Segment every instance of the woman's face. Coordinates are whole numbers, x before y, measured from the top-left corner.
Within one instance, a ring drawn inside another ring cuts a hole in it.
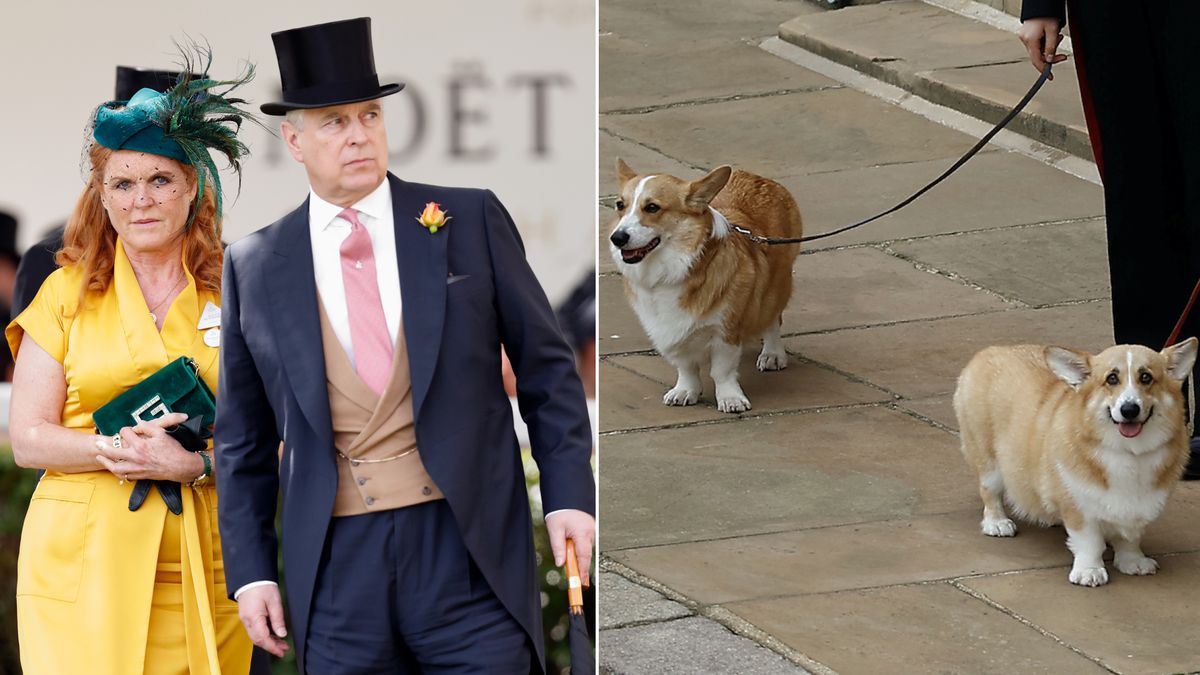
[[[117,150],[112,153],[104,168],[102,188],[102,202],[114,227],[129,250],[146,253],[165,251],[179,245],[179,234],[185,225],[197,188],[188,178],[179,162],[168,157],[130,150]]]

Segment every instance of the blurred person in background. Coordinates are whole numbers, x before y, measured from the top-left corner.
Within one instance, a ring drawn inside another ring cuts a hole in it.
[[[8,317],[13,303],[14,289],[21,258],[16,246],[18,231],[18,222],[15,217],[6,212],[0,211],[0,315]],[[0,379],[6,382],[11,382],[13,361],[11,353],[0,349]]]
[[[222,366],[216,436],[221,532],[227,544],[226,572],[243,621],[255,644],[282,655],[288,633],[278,583],[274,518],[282,492],[282,549],[292,629],[301,671],[318,674],[361,672],[542,672],[545,661],[529,502],[509,408],[501,381],[500,346],[509,351],[539,470],[547,527],[557,564],[564,562],[566,537],[573,537],[584,574],[591,558],[595,506],[586,405],[571,351],[528,264],[513,220],[491,191],[413,184],[388,173],[388,146],[380,100],[404,85],[378,83],[368,18],[359,18],[273,33],[284,100],[262,106],[263,113],[286,116],[281,133],[292,157],[304,165],[311,186],[307,200],[285,217],[227,249],[222,316]]]
[[[18,563],[17,604],[22,667],[26,675],[164,673],[247,673],[252,648],[236,618],[236,607],[226,599],[210,457],[186,451],[163,430],[184,416],[172,413],[106,437],[96,435],[91,416],[99,407],[182,355],[194,359],[198,373],[212,388],[217,388],[218,352],[197,327],[204,306],[220,303],[220,181],[205,162],[211,149],[223,154],[235,168],[245,149],[227,122],[245,117],[220,96],[250,77],[238,81],[192,85],[189,78],[165,93],[143,88],[129,100],[108,102],[94,110],[87,152],[90,175],[69,222],[58,260],[64,267],[49,275],[30,304],[7,326],[6,337],[17,360],[11,426],[14,457],[20,465],[45,469],[27,512]],[[161,499],[130,501],[134,483],[142,478],[182,483],[182,512],[175,516]],[[172,117],[190,122],[182,127],[171,124]]]

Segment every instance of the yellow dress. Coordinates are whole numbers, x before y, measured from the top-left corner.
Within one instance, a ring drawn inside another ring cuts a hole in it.
[[[94,674],[98,675],[247,674],[252,646],[238,619],[236,604],[227,599],[217,522],[217,492],[212,486],[183,490],[183,516],[171,515],[155,489],[136,512],[127,509],[133,482],[122,483],[106,471],[67,474],[48,470],[37,487],[26,516],[18,561],[17,606],[21,662],[26,675]],[[91,412],[181,355],[194,358],[205,381],[216,391],[219,349],[207,346],[197,325],[207,301],[219,306],[219,296],[199,290],[187,269],[188,284],[168,310],[161,335],[155,327],[121,244],[117,245],[113,280],[104,295],[88,294],[83,310],[77,311],[82,272],[71,266],[50,275],[29,307],[6,328],[6,337],[15,355],[24,336],[33,340],[63,365],[68,389],[61,422],[66,427],[94,434]]]

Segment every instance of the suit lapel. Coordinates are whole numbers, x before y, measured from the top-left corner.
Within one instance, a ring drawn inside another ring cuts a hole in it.
[[[447,255],[447,229],[432,234],[415,221],[425,207],[424,195],[389,173],[388,178],[392,192],[393,213],[402,301],[403,330],[406,337],[412,385],[414,419],[418,419],[422,405],[431,383],[440,347],[445,313],[448,266]]]
[[[291,213],[276,234],[275,253],[265,270],[270,301],[270,310],[279,356],[298,404],[314,430],[320,434],[332,435],[322,338],[317,305],[320,301],[315,284],[311,241],[308,229],[308,199],[299,208]]]

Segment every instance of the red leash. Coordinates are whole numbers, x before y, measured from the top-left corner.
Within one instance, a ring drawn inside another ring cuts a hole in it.
[[[1200,294],[1200,281],[1198,281],[1183,312],[1170,335],[1164,347],[1164,349],[1175,344],[1178,339],[1184,324],[1191,312]]]

